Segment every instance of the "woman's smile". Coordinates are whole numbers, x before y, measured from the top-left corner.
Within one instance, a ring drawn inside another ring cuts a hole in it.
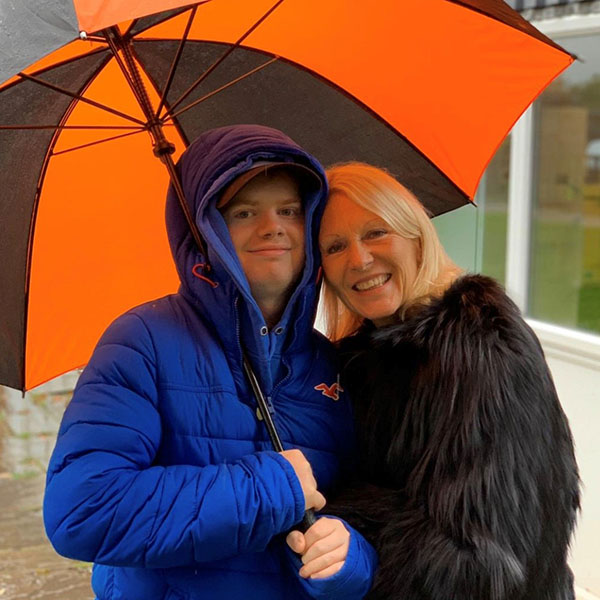
[[[369,292],[375,290],[379,290],[383,286],[390,281],[392,276],[389,272],[388,274],[377,275],[366,280],[362,280],[352,285],[352,289],[358,292]]]

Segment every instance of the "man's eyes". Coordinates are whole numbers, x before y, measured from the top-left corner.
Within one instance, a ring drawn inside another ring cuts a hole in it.
[[[290,217],[294,217],[303,215],[302,214],[302,208],[300,207],[287,207],[280,209],[279,213],[283,216]]]
[[[296,207],[292,206],[293,207],[286,207],[282,208],[277,211],[280,216],[285,217],[292,217],[294,218],[303,216],[303,211],[301,206]],[[252,209],[239,209],[231,212],[231,218],[243,220],[258,215],[257,211]]]
[[[238,210],[240,211],[236,211],[233,215],[234,218],[239,219],[244,219],[249,218],[252,214],[253,213],[249,210]]]

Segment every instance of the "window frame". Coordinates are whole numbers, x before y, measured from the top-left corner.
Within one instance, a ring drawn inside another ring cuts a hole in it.
[[[527,320],[534,329],[547,350],[558,357],[579,363],[584,362],[589,366],[600,367],[600,334],[586,332],[528,318],[527,313],[530,271],[530,254],[533,196],[534,190],[535,131],[534,122],[535,104],[528,108],[514,127],[511,133],[508,192],[506,256],[506,290],[526,316]],[[600,35],[600,14],[588,14],[541,20],[532,20],[532,24],[543,33],[558,43],[568,38],[592,35]]]

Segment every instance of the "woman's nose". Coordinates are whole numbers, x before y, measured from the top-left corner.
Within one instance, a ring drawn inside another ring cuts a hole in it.
[[[363,271],[369,268],[373,262],[373,258],[370,252],[366,246],[360,242],[355,242],[350,244],[349,249],[348,258],[349,266],[354,270]]]

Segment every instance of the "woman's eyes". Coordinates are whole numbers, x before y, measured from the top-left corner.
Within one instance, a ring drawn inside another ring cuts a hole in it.
[[[365,233],[362,237],[362,239],[367,241],[372,240],[376,240],[384,236],[389,233],[387,229],[373,229]],[[325,249],[325,253],[328,255],[334,254],[342,251],[346,248],[346,244],[342,241],[338,241],[333,243]]]
[[[387,230],[383,229],[375,229],[367,232],[366,236],[365,234],[365,239],[375,239],[383,236],[388,233]]]
[[[331,255],[329,254],[334,254],[343,250],[344,246],[341,242],[335,242],[326,248],[326,254]]]

